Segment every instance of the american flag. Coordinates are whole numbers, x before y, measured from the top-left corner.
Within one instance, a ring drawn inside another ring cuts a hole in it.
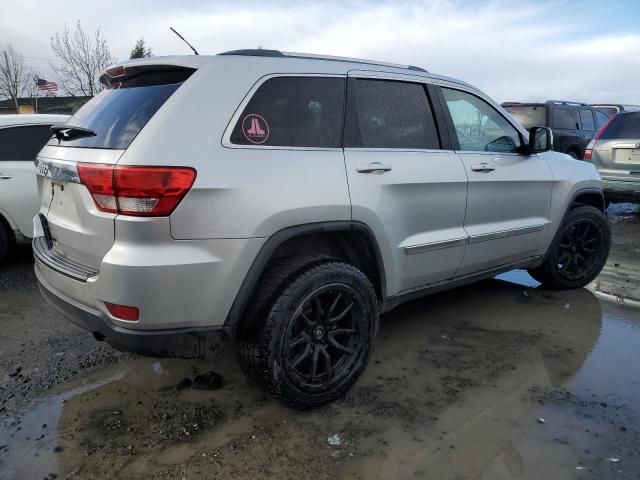
[[[38,78],[36,82],[37,82],[37,84],[38,90],[42,90],[51,92],[55,92],[59,89],[57,83]]]

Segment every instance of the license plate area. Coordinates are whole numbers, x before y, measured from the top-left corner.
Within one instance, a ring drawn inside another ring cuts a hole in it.
[[[640,164],[640,149],[631,149],[619,148],[614,150],[614,162],[622,164]]]

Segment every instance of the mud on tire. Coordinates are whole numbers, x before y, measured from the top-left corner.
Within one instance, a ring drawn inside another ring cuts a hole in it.
[[[611,240],[611,232],[605,214],[594,207],[584,205],[568,212],[563,221],[541,266],[529,270],[531,276],[542,283],[544,287],[552,289],[563,289],[580,288],[588,284],[600,273],[608,258]]]
[[[247,375],[278,400],[291,407],[302,409],[323,405],[341,396],[353,385],[368,363],[378,330],[378,307],[375,292],[368,278],[354,266],[334,260],[323,260],[310,265],[288,264],[279,265],[271,275],[267,274],[261,287],[269,292],[261,296],[264,302],[259,314],[263,317],[251,323],[256,330],[252,336],[239,342],[238,349],[241,366]],[[280,288],[274,288],[272,277],[281,280]]]

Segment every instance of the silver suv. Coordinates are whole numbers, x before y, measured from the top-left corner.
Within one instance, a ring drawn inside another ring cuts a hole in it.
[[[307,407],[327,403],[346,391],[365,368],[373,348],[380,314],[407,300],[523,267],[549,288],[581,288],[599,274],[608,254],[610,241],[600,179],[594,166],[551,151],[552,135],[546,127],[525,130],[497,104],[473,86],[414,67],[265,50],[241,50],[213,56],[159,57],[127,62],[107,70],[101,79],[107,88],[76,113],[67,124],[53,128],[55,135],[36,160],[42,208],[35,220],[35,270],[44,296],[70,319],[116,347],[159,356],[199,357],[216,348],[222,338],[236,339],[242,368],[270,393],[290,406]]]

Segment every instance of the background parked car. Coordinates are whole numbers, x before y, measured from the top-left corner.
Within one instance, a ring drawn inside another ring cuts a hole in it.
[[[546,126],[552,129],[554,137],[553,147],[555,151],[567,154],[577,159],[582,159],[586,148],[589,142],[595,135],[598,129],[607,122],[611,116],[584,103],[550,100],[543,103],[530,103],[506,102],[501,105],[512,114],[515,119],[528,129],[534,126]]]
[[[636,105],[612,104],[592,104],[591,106],[601,111],[602,111],[611,116],[624,111],[635,111],[640,110],[640,106]]]
[[[39,151],[51,136],[50,128],[52,124],[65,122],[70,116],[64,115],[46,115],[22,114],[0,116],[0,261],[5,256],[10,245],[15,242],[29,242],[33,234],[33,218],[38,209],[38,193],[33,161]]]
[[[640,201],[640,111],[625,111],[615,115],[598,133],[590,143],[585,153],[585,160],[589,161],[597,167],[604,182],[605,188],[605,195],[608,201]]]

